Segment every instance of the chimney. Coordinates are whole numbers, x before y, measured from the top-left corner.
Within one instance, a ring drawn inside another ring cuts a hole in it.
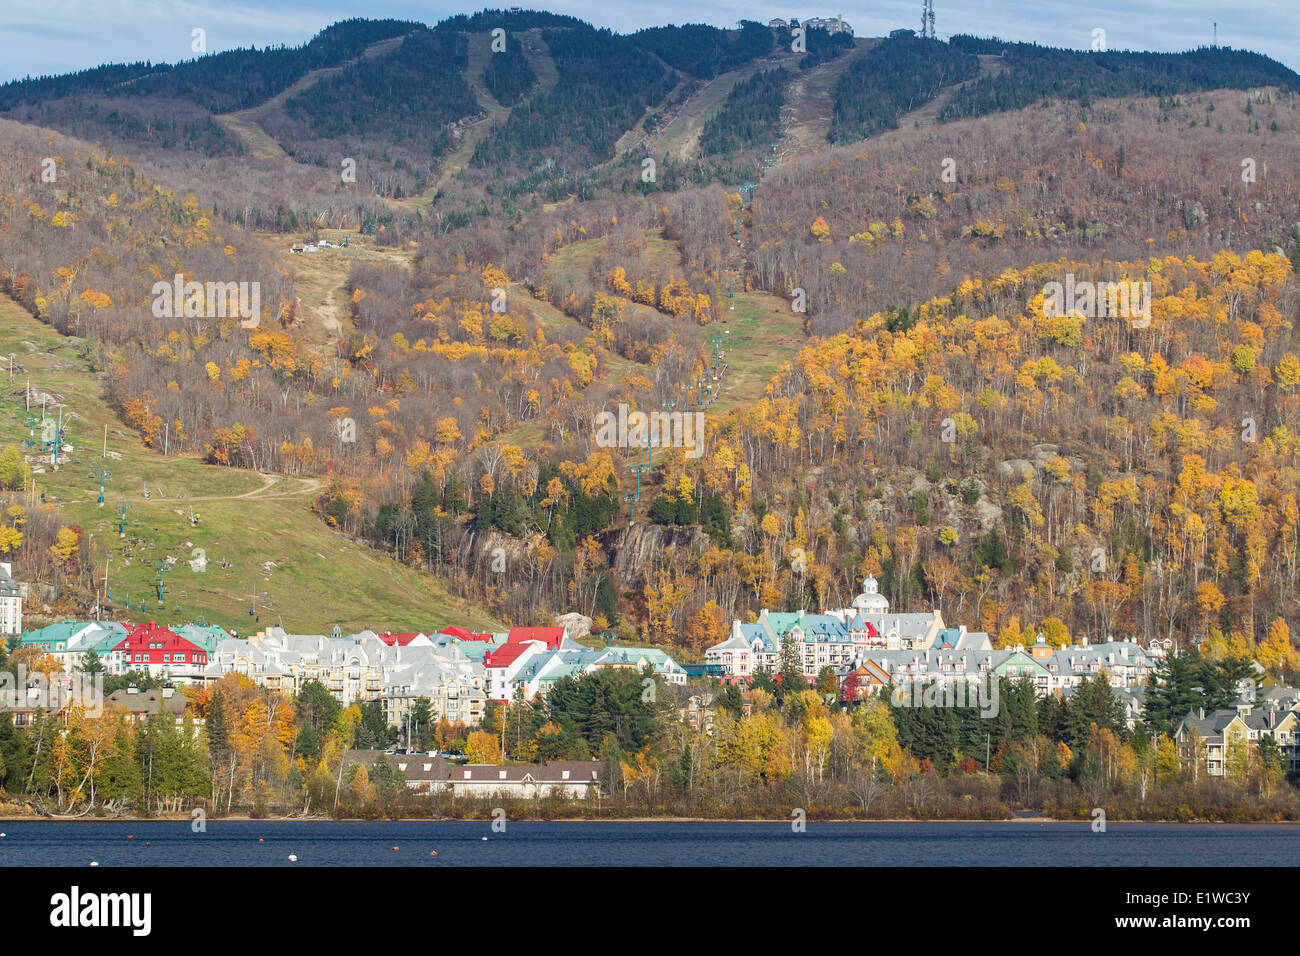
[[[1204,719],[1205,715],[1205,711],[1203,705],[1198,708],[1198,719]]]

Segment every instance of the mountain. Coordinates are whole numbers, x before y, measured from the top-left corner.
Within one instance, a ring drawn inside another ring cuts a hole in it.
[[[298,500],[301,521],[381,550],[499,620],[530,621],[572,611],[695,654],[747,611],[842,606],[870,571],[898,609],[941,606],[946,617],[1008,638],[1047,622],[1080,634],[1188,635],[1248,645],[1297,608],[1291,542],[1296,533],[1297,296],[1300,77],[1261,56],[1237,50],[1088,54],[975,38],[856,38],[814,30],[799,51],[785,28],[670,25],[622,35],[548,13],[487,11],[440,22],[344,21],[298,49],[242,50],[175,65],[114,66],[0,87],[0,289],[32,317],[73,336],[104,381],[104,401],[160,463],[184,458],[197,473],[275,473],[312,482]],[[605,438],[597,415],[700,411],[707,453],[672,440],[652,450]],[[157,287],[183,281],[257,284],[257,319],[159,310]],[[1124,282],[1151,289],[1141,318],[1049,308],[1054,292]],[[71,594],[71,576],[30,561]]]

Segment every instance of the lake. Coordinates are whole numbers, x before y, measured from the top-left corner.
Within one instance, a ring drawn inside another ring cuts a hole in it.
[[[675,822],[509,822],[503,834],[485,822],[359,822],[209,821],[204,833],[193,833],[189,821],[137,822],[0,822],[0,866],[149,866],[617,866],[1291,866],[1300,858],[1300,826],[1110,823],[1105,833],[1094,833],[1089,822],[808,822],[804,833],[794,833],[789,823]]]

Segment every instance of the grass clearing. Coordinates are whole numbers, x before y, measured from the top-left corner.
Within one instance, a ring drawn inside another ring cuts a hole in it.
[[[722,412],[743,404],[751,404],[763,396],[765,387],[781,365],[791,361],[806,340],[802,330],[802,316],[791,312],[788,300],[765,293],[736,293],[734,301],[722,296],[722,321],[703,330],[706,337],[718,331],[726,340],[722,346],[729,369],[720,396],[712,409]]]
[[[105,557],[109,555],[109,585],[118,606],[129,593],[132,607],[123,617],[181,624],[199,618],[244,632],[275,624],[306,633],[328,633],[336,622],[346,631],[359,629],[428,631],[455,622],[477,629],[500,629],[500,623],[482,610],[452,595],[434,576],[405,566],[328,528],[309,509],[322,484],[319,479],[260,474],[206,464],[195,456],[165,456],[145,446],[136,433],[125,428],[105,402],[103,381],[79,354],[80,343],[36,321],[8,298],[0,298],[0,355],[15,355],[13,381],[3,372],[5,406],[0,409],[0,444],[20,445],[28,435],[24,388],[29,377],[33,391],[46,392],[62,403],[70,452],[55,471],[35,459],[37,491],[65,524],[80,523],[98,555],[95,577],[102,585]],[[165,603],[160,608],[154,588],[157,563],[167,561]],[[103,507],[97,504],[100,467],[109,470]],[[120,503],[127,504],[125,538],[118,533]],[[199,548],[208,562],[203,572],[190,568]],[[108,458],[102,458],[104,427],[108,426]],[[189,525],[190,506],[201,518],[198,527]],[[256,592],[258,613],[248,615]],[[51,403],[46,410],[56,418],[59,410]]]

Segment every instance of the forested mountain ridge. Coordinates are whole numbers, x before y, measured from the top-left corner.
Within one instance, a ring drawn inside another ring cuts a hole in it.
[[[422,196],[479,110],[468,90],[481,80],[513,115],[473,146],[473,166],[520,182],[515,188],[531,195],[539,183],[528,180],[542,158],[574,157],[563,182],[541,190],[553,200],[557,189],[584,199],[627,192],[634,179],[611,145],[653,114],[691,112],[697,100],[709,122],[746,110],[778,111],[791,82],[854,49],[852,37],[812,29],[796,53],[790,31],[744,20],[732,31],[699,24],[649,28],[623,37],[573,18],[529,11],[486,10],[472,16],[453,16],[432,27],[408,21],[354,19],[335,24],[301,47],[232,50],[172,64],[111,65],[66,75],[23,79],[0,85],[0,116],[53,128],[158,165],[149,172],[178,189],[165,167],[181,161],[192,171],[197,157],[229,157],[241,175],[254,175],[260,165],[246,156],[256,145],[215,118],[261,106],[254,133],[281,147],[291,160],[280,167],[316,166],[322,183],[337,177],[339,161],[351,157],[359,166],[355,197],[364,200],[375,191],[392,198],[414,197],[459,217],[485,198],[485,180],[466,171],[467,192]],[[1049,100],[1182,94],[1219,88],[1300,87],[1297,74],[1258,54],[1219,48],[1177,54],[1083,53],[960,35],[945,43],[905,33],[877,41],[822,95],[825,101],[801,106],[833,114],[830,140],[846,144],[898,126],[903,115],[950,90],[939,116],[943,121],[1015,109]],[[692,167],[674,169],[659,181],[670,189],[757,178],[769,136],[710,138]],[[755,66],[788,70],[781,83],[757,91],[765,102],[719,104],[706,94],[711,82]],[[536,90],[528,59],[544,57],[559,80],[549,90]],[[257,214],[257,224],[293,229],[298,218]],[[975,55],[995,58],[1000,69],[981,73]],[[318,185],[301,205],[321,211]],[[327,213],[337,226],[346,224],[341,207]],[[522,47],[536,47],[533,57],[521,57]]]
[[[990,54],[999,56],[1007,68],[997,75],[965,83],[941,114],[947,120],[1022,108],[1045,100],[1068,99],[1080,100],[1125,96],[1168,97],[1216,88],[1248,89],[1275,85],[1297,91],[1296,73],[1267,57],[1248,51],[1205,47],[1179,54],[1115,51],[1088,53],[1055,49],[1027,43],[1008,43],[995,39],[957,35],[950,40],[951,49],[968,55]]]

